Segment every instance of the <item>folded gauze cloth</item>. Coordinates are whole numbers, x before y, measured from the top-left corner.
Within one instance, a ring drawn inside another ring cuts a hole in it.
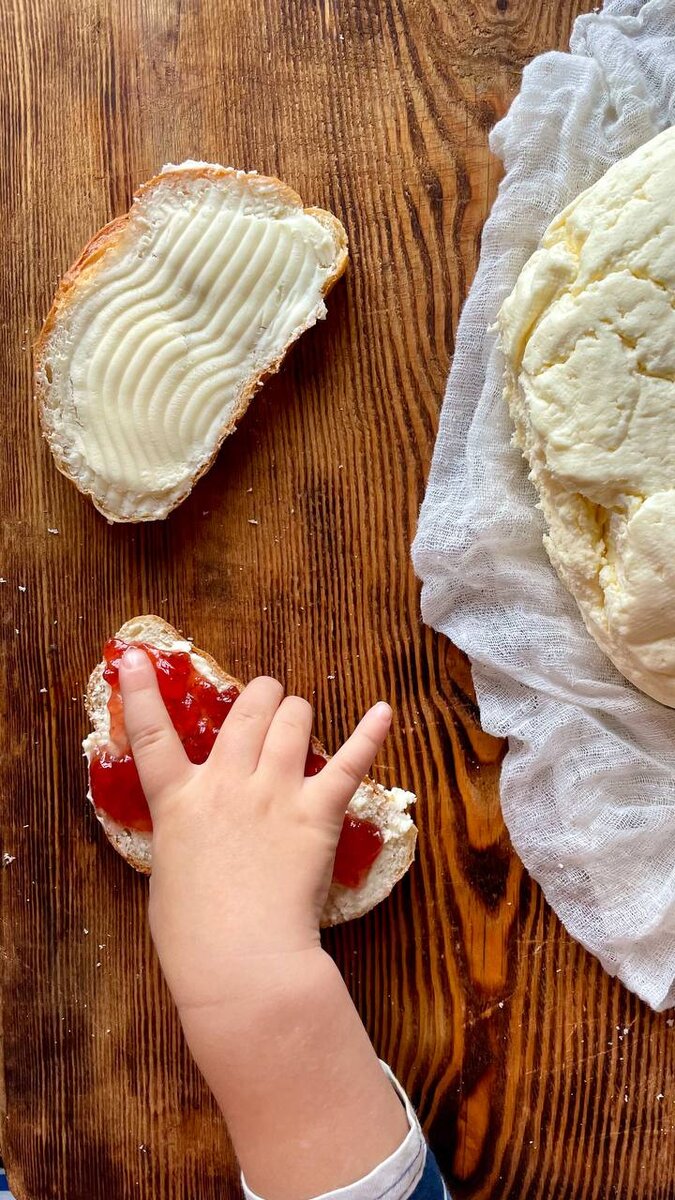
[[[514,847],[571,934],[655,1010],[675,1005],[675,712],[634,689],[618,672],[587,633],[577,607],[550,564],[542,542],[544,522],[520,452],[512,443],[513,430],[503,393],[503,361],[494,329],[497,313],[552,217],[615,163],[675,121],[675,0],[607,0],[603,11],[577,19],[569,54],[548,53],[526,68],[520,94],[492,135],[492,150],[503,159],[506,173],[483,236],[480,266],[463,313],[430,476],[412,555],[423,584],[423,617],[469,655],[484,729],[510,740],[501,780],[502,808]],[[675,422],[675,381],[671,419]]]

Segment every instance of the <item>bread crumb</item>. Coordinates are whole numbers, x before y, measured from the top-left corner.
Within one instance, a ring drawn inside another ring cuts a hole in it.
[[[247,490],[248,495],[249,494],[253,492],[253,487],[249,487]]]
[[[656,1096],[656,1100],[659,1101],[664,1099],[664,1094],[662,1093],[658,1093]]]
[[[46,694],[48,689],[45,687],[43,687],[39,689],[39,693],[42,694]]]
[[[330,674],[326,677],[329,681],[333,681],[335,679],[335,675],[334,674]]]
[[[27,590],[27,586],[25,585],[18,585],[18,590],[24,594]]]
[[[6,578],[2,577],[0,577],[0,584],[6,584],[7,581]]]
[[[8,867],[12,862],[16,861],[16,856],[12,855],[8,853],[4,853],[2,857],[2,867]]]
[[[259,524],[258,520],[250,518],[248,521],[249,524],[256,526]]]
[[[47,532],[52,535],[58,535],[60,531],[59,530],[58,528],[54,528],[48,527]]]
[[[83,928],[83,933],[84,935],[88,935],[89,933],[89,929],[85,928]]]

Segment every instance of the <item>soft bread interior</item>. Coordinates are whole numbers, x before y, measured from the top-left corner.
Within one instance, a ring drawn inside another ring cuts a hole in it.
[[[415,801],[414,794],[398,788],[387,789],[367,778],[360,786],[350,802],[349,809],[353,816],[370,821],[377,826],[383,836],[383,847],[363,884],[356,889],[332,883],[322,918],[322,925],[329,926],[363,915],[388,896],[396,882],[406,873],[414,858],[417,832],[408,810]],[[138,641],[166,650],[189,652],[195,668],[219,687],[234,686],[241,689],[241,683],[228,674],[207,654],[197,649],[159,616],[147,615],[130,620],[120,628],[116,636],[128,642]],[[104,663],[95,666],[89,681],[86,702],[93,729],[82,745],[88,763],[99,749],[107,745],[109,736],[108,703],[110,688],[103,678]],[[135,869],[150,875],[152,859],[152,834],[124,828],[99,809],[97,816],[113,846]],[[325,754],[324,749],[315,743],[316,749]]]
[[[36,379],[44,432],[59,466],[111,521],[150,520],[164,517],[188,494],[266,376],[277,369],[290,344],[326,313],[324,296],[346,265],[347,243],[343,226],[328,212],[303,208],[300,198],[280,181],[214,165],[190,162],[165,168],[162,174],[139,190],[129,213],[95,237],[60,287],[36,350]]]

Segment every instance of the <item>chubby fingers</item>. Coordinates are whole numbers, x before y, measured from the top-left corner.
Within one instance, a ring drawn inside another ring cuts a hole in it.
[[[309,746],[312,722],[312,707],[306,700],[296,696],[287,696],[281,703],[276,712],[269,728],[259,760],[259,769],[275,779],[288,779],[296,783],[302,780]]]
[[[181,784],[189,775],[192,768],[170,719],[160,694],[154,669],[147,654],[140,648],[131,646],[125,653],[120,663],[119,680],[124,707],[124,722],[142,786],[152,814],[153,807],[167,790]]]
[[[326,805],[331,815],[341,818],[363,778],[369,771],[375,758],[385,741],[391,725],[392,711],[387,702],[379,702],[366,713],[351,736],[331,759],[320,773],[308,781],[307,785]]]
[[[222,769],[232,770],[244,775],[252,774],[257,768],[269,729],[283,699],[283,687],[277,680],[267,677],[258,677],[248,684],[239,695],[219,733],[209,758]]]

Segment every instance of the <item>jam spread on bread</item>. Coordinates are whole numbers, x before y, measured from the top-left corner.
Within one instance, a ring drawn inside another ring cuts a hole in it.
[[[346,887],[356,888],[363,882],[371,867],[379,855],[383,844],[381,831],[371,822],[346,814],[337,848],[333,871],[333,880]]]
[[[189,653],[178,651],[163,651],[147,644],[141,644],[153,662],[161,695],[188,757],[195,764],[205,763],[217,736],[239,693],[236,687],[219,688],[196,670]],[[119,686],[119,664],[129,643],[115,637],[105,644],[103,677],[111,689],[109,701],[110,734],[108,747],[97,752],[90,764],[90,784],[94,805],[125,828],[149,832],[152,828],[151,817],[125,733],[122,702]],[[374,824],[347,814],[345,818],[336,853],[333,880],[343,886],[355,888],[363,881],[383,846],[382,834]],[[324,756],[310,749],[305,766],[305,776],[315,776],[327,764]]]

